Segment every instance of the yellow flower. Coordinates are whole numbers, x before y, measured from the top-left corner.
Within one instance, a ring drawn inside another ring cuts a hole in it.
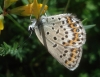
[[[30,4],[24,5],[26,6],[21,6],[13,9],[9,11],[10,13],[19,15],[24,16],[30,16],[32,13],[37,19],[39,17],[41,8],[42,8],[43,4],[40,4],[36,1],[38,0],[34,0],[34,2]],[[42,13],[43,15],[47,9],[47,5],[45,5],[44,10]]]
[[[3,22],[4,16],[2,15],[0,15],[0,34],[2,29],[3,31],[4,27]]]
[[[19,0],[4,0],[4,9],[8,8],[9,6]]]

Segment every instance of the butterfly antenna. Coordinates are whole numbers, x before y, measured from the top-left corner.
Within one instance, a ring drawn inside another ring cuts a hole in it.
[[[32,9],[30,17],[31,23],[32,21],[33,11],[34,13],[33,9]],[[30,4],[31,2],[32,4],[33,0],[28,0]]]
[[[68,1],[65,8],[64,13],[66,13],[69,5],[70,4],[70,0],[68,0]]]

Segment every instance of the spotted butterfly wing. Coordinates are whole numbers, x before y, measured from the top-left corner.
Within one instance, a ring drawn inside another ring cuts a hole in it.
[[[86,34],[84,29],[80,21],[74,16],[70,14],[58,14],[60,15],[46,16],[41,16],[39,20],[37,20],[36,25],[34,27],[35,32],[38,38],[41,42],[48,50],[51,55],[60,63],[66,67],[70,70],[74,70],[78,67],[82,54],[82,45],[85,43],[86,39]]]

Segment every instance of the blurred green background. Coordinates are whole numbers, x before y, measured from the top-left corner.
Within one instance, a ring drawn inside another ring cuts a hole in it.
[[[92,28],[86,30],[87,35],[87,39],[86,43],[83,47],[83,53],[81,61],[79,67],[74,71],[70,71],[66,68],[60,64],[50,55],[46,49],[39,41],[34,32],[31,38],[27,40],[27,37],[28,39],[30,33],[28,30],[28,26],[30,23],[30,18],[28,17],[17,16],[15,15],[5,16],[4,21],[5,29],[1,32],[0,39],[0,77],[100,77],[100,0],[70,0],[70,3],[67,10],[67,13],[71,13],[75,14],[78,18],[82,20],[87,19],[84,24],[88,26],[88,25],[95,24],[96,26]],[[66,0],[49,0],[47,4],[48,6],[47,16],[48,15],[52,15],[57,14],[64,13],[65,8],[68,1]],[[27,0],[20,0],[16,3],[9,7],[9,9],[26,4],[27,2]],[[0,0],[0,5],[3,9],[3,1],[5,0]],[[38,2],[42,2],[42,0],[38,0]],[[17,47],[17,46],[19,46],[18,50]],[[13,17],[13,21],[12,19]]]

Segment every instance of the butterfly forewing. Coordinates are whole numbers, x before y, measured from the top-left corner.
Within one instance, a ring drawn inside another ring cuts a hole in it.
[[[48,50],[52,56],[56,59],[57,59],[57,61],[66,67],[70,70],[72,70],[76,69],[79,64],[81,58],[82,52],[82,45],[85,43],[86,35],[85,31],[80,21],[74,16],[70,14],[58,14],[60,15],[48,16],[42,16],[37,23],[34,29],[35,29],[35,32],[37,36],[41,42]]]

